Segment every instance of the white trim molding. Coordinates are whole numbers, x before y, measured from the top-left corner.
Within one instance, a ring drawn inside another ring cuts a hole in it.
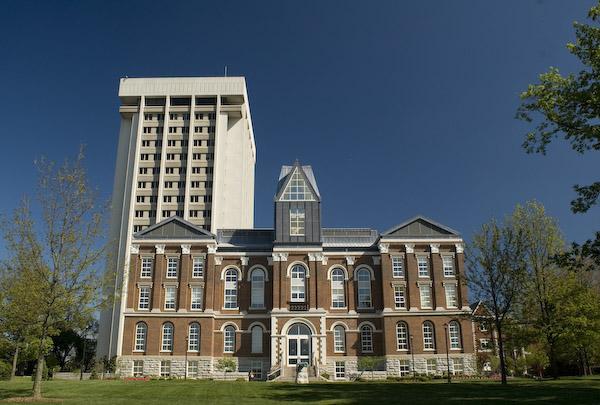
[[[155,244],[156,254],[165,254],[165,244],[157,244],[156,246]]]
[[[430,244],[431,253],[438,253],[439,255],[440,251],[439,253],[440,244]]]
[[[135,245],[133,243],[130,247],[130,253],[133,254],[139,254],[139,245]]]
[[[406,253],[414,254],[414,250],[415,244],[409,243],[410,244],[405,244],[405,247]]]
[[[380,253],[389,253],[389,243],[379,243],[378,246]]]
[[[456,252],[457,254],[464,253],[464,247],[465,247],[463,243],[457,243],[455,244]]]
[[[191,252],[191,245],[189,244],[181,244],[182,254],[190,254]]]

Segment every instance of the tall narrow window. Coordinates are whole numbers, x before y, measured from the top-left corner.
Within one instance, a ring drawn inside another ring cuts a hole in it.
[[[202,308],[202,302],[203,296],[202,292],[202,287],[195,286],[191,288],[191,309],[194,310],[201,310]]]
[[[225,296],[224,307],[227,309],[233,309],[237,308],[237,292],[238,274],[236,269],[228,269],[225,274],[225,285],[224,298]]]
[[[443,263],[443,268],[444,276],[447,277],[453,277],[455,276],[454,263],[454,258],[451,256],[444,256],[442,257]]]
[[[176,298],[177,288],[173,286],[169,286],[165,287],[165,310],[174,310],[176,307]]]
[[[140,277],[143,278],[149,278],[152,276],[152,272],[153,258],[149,257],[142,257]]]
[[[420,295],[421,307],[423,309],[431,309],[432,307],[431,286],[423,284],[422,284],[420,285],[419,286]]]
[[[178,258],[176,257],[169,257],[167,261],[167,270],[166,277],[169,278],[177,278],[178,262]]]
[[[435,348],[434,328],[432,323],[428,321],[427,321],[425,322],[424,322],[422,327],[423,333],[423,346],[425,350],[434,350]]]
[[[303,208],[297,207],[293,207],[295,208],[290,208],[290,236],[305,236],[305,213]]]
[[[360,328],[361,350],[364,353],[368,353],[373,352],[373,328],[369,325],[364,325]]]
[[[135,351],[145,351],[146,347],[147,327],[147,325],[143,322],[141,322],[136,324],[135,347]]]
[[[264,308],[264,300],[265,274],[263,270],[259,268],[255,268],[251,274],[251,308]]]
[[[447,308],[456,308],[458,304],[457,293],[457,288],[456,284],[445,284],[445,288],[446,304]]]
[[[334,351],[337,353],[341,353],[345,352],[345,330],[343,326],[339,325],[334,328]]]
[[[456,321],[451,321],[448,325],[448,332],[450,344],[450,348],[453,349],[461,349],[460,327],[459,323]]]
[[[345,275],[343,269],[337,268],[332,270],[331,275],[331,290],[332,308],[343,308],[346,306],[345,299],[345,284],[344,286],[345,279]]]
[[[139,292],[138,309],[141,310],[145,310],[149,309],[150,305],[150,294],[151,288],[148,286],[142,286],[139,288]]]
[[[192,277],[195,278],[202,278],[203,276],[204,262],[204,258],[202,257],[194,257],[193,260]]]
[[[394,256],[393,258],[392,256],[392,269],[393,277],[396,278],[404,278],[404,261],[402,257],[398,256]]]
[[[291,270],[291,302],[305,302],[306,296],[305,290],[306,280],[306,270],[303,266],[299,265],[295,265]]]
[[[224,330],[224,352],[227,353],[233,353],[235,348],[235,330],[233,326],[227,326]]]
[[[198,352],[200,347],[200,325],[195,322],[189,325],[188,340],[188,351],[194,352]]]
[[[418,274],[419,277],[427,278],[430,276],[429,273],[429,261],[428,257],[424,256],[417,256]]]
[[[397,349],[400,350],[408,350],[409,346],[408,339],[408,327],[406,323],[404,322],[398,322],[396,326],[397,344]]]
[[[162,334],[161,351],[165,351],[169,352],[173,350],[173,335],[174,331],[173,324],[169,322],[163,324],[162,330]]]
[[[395,308],[398,309],[406,309],[406,291],[404,286],[400,285],[394,285],[394,294]]]
[[[368,308],[372,307],[371,290],[371,281],[370,272],[366,269],[362,268],[357,272],[358,288],[358,308]]]
[[[258,326],[254,326],[251,330],[251,340],[252,338],[251,345],[252,353],[262,353],[263,351],[263,331],[262,327]]]

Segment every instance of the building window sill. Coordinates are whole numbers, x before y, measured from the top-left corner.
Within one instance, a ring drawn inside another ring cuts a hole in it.
[[[222,310],[237,311],[239,311],[239,307],[230,308],[222,307]]]

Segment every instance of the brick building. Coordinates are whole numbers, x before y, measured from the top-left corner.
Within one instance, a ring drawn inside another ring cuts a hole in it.
[[[464,278],[463,240],[455,230],[421,216],[414,217],[382,233],[372,229],[342,228],[322,228],[321,223],[321,196],[311,167],[296,164],[282,167],[274,199],[274,229],[217,229],[212,232],[177,216],[170,216],[132,235],[128,265],[124,279],[122,329],[119,334],[118,368],[122,375],[150,375],[204,377],[214,377],[216,360],[223,357],[234,357],[239,372],[252,371],[257,378],[293,374],[297,363],[307,363],[311,375],[326,373],[333,379],[347,379],[357,371],[357,361],[362,355],[383,357],[380,375],[407,375],[413,372],[439,374],[446,371],[449,356],[451,373],[475,374],[474,331]]]

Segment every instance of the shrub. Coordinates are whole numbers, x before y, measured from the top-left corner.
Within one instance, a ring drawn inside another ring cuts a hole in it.
[[[10,364],[4,361],[0,361],[0,380],[9,380],[11,376],[12,368]]]

